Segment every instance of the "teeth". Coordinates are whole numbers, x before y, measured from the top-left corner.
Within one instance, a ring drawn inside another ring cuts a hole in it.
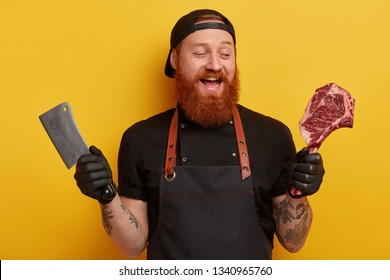
[[[218,88],[221,82],[219,78],[215,77],[206,77],[208,78],[204,78],[200,80],[209,88]]]

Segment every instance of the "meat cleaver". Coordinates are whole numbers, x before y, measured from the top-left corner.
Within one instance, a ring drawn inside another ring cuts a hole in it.
[[[80,133],[74,119],[71,107],[69,103],[63,102],[45,113],[39,116],[39,118],[56,149],[68,169],[69,169],[76,164],[80,156],[90,153],[88,147]],[[115,187],[113,183],[111,183],[102,189],[102,198],[110,202],[115,195]]]

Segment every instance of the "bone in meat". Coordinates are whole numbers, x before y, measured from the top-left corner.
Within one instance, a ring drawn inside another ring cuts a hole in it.
[[[301,134],[306,143],[310,148],[312,153],[313,152],[317,151],[320,146],[328,135],[336,129],[344,127],[353,127],[355,101],[349,92],[339,86],[335,83],[330,83],[317,89],[306,107],[304,114],[299,124]]]

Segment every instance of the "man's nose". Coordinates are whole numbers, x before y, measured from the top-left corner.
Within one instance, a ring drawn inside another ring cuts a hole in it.
[[[210,54],[206,65],[206,69],[209,70],[213,71],[217,71],[221,70],[222,66],[221,61],[220,63],[220,59],[218,55],[219,54]]]

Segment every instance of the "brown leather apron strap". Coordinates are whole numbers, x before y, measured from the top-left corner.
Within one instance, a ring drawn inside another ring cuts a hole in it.
[[[178,110],[176,109],[170,125],[170,126],[167,149],[166,154],[166,158],[164,174],[166,179],[168,180],[172,180],[175,178],[175,174],[173,168],[175,166],[176,162],[176,149],[178,130]]]
[[[249,158],[249,156],[246,143],[245,135],[243,129],[241,120],[237,107],[234,107],[233,113],[235,130],[238,148],[241,170],[242,180],[244,180],[250,176],[251,174]]]
[[[173,180],[175,177],[174,167],[176,164],[176,155],[178,128],[178,110],[176,109],[173,117],[171,122],[168,140],[164,173],[167,180]],[[239,154],[240,163],[241,169],[242,180],[244,180],[250,176],[251,174],[249,158],[245,137],[240,116],[236,106],[233,111],[233,116],[236,136]]]

